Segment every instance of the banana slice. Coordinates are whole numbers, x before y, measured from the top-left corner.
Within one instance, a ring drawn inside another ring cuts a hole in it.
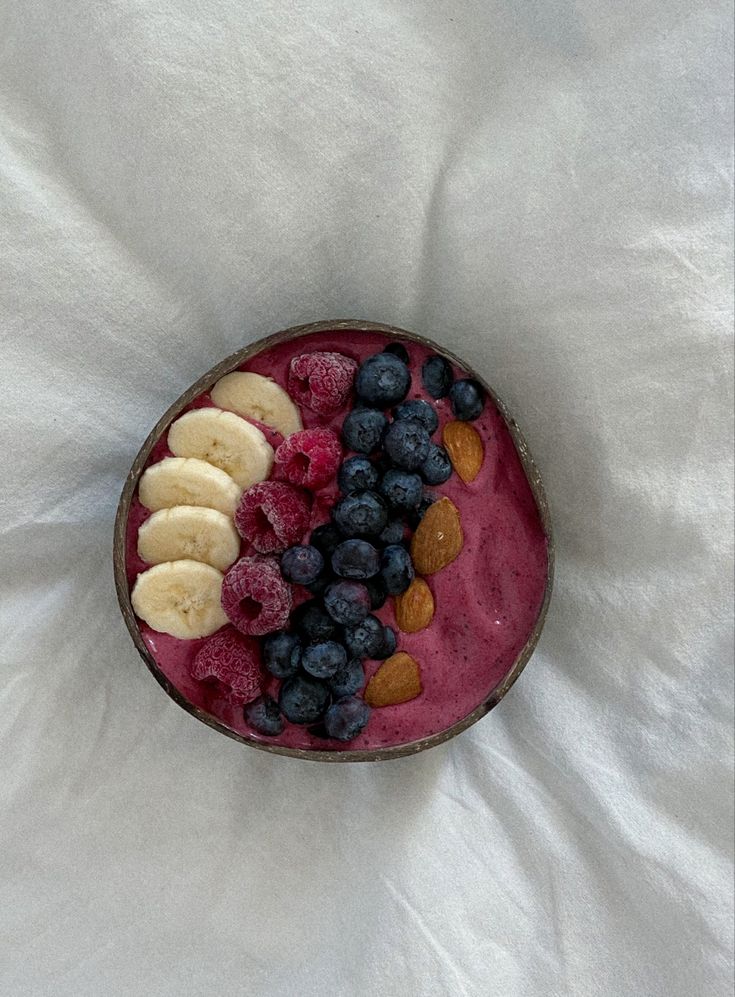
[[[219,468],[203,460],[195,458],[169,457],[147,468],[140,479],[138,496],[140,501],[146,508],[155,511],[181,505],[207,507],[233,517],[242,491],[231,477]]]
[[[255,419],[279,432],[285,437],[303,428],[298,408],[284,389],[268,377],[254,373],[237,371],[226,375],[215,384],[210,393],[213,401],[222,408],[233,411],[242,416]]]
[[[193,560],[179,560],[156,565],[139,575],[131,593],[131,600],[135,613],[154,630],[182,639],[192,639],[211,635],[227,623],[227,618],[221,606],[221,590],[223,575],[213,567]]]
[[[193,506],[176,506],[156,512],[140,526],[138,534],[138,554],[146,563],[151,564],[187,559],[203,562],[224,572],[239,556],[240,538],[230,518],[217,510]]]
[[[229,474],[241,488],[246,488],[268,477],[274,460],[273,449],[259,429],[233,413],[225,412],[218,408],[209,407],[188,411],[171,425],[168,434],[168,446],[176,456],[197,458],[205,460]]]

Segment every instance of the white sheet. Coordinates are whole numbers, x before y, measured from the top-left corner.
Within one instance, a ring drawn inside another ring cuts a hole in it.
[[[729,994],[732,977],[732,555],[731,8],[718,0],[575,0],[365,0],[361,3],[269,0],[0,1],[0,332],[2,336],[1,697],[0,991],[9,997],[246,994],[255,997],[432,997],[436,995],[690,997]],[[560,546],[556,594],[540,648],[514,691],[488,719],[440,750],[384,765],[330,767],[261,756],[199,725],[165,697],[139,661],[118,614],[111,574],[111,524],[121,484],[138,446],[163,409],[214,361],[256,337],[297,322],[344,315],[390,321],[439,338],[484,372],[517,414],[546,478]]]

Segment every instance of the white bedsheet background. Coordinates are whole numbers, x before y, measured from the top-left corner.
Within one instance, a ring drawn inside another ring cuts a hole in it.
[[[0,280],[2,503],[0,522],[0,758],[0,991],[9,997],[246,994],[255,997],[431,997],[435,995],[698,997],[729,994],[732,977],[732,553],[731,10],[726,2],[563,0],[367,0],[360,4],[274,0],[0,0]],[[559,542],[556,592],[540,647],[516,688],[491,716],[442,749],[383,765],[325,766],[263,756],[200,726],[164,696],[140,662],[118,614],[111,572],[111,530],[119,490],[136,450],[163,409],[213,362],[253,339],[295,322],[346,316],[390,321],[439,338],[485,374],[519,418],[547,482]]]

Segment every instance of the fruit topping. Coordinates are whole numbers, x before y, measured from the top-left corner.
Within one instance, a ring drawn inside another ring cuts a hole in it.
[[[387,524],[388,516],[387,507],[383,499],[375,493],[370,491],[352,493],[338,501],[332,511],[334,521],[341,533],[346,537],[377,537]]]
[[[278,705],[269,695],[262,696],[244,707],[244,720],[256,731],[266,736],[276,736],[283,732],[284,725]]]
[[[354,456],[347,459],[340,467],[337,478],[339,489],[345,495],[356,491],[371,490],[377,485],[380,477],[379,472],[375,464],[363,456]]]
[[[308,675],[299,674],[285,681],[281,688],[279,698],[279,705],[282,712],[289,721],[298,724],[309,724],[314,723],[321,718],[329,700],[329,689],[324,683]]]
[[[282,631],[277,631],[267,635],[263,641],[262,657],[265,668],[274,676],[281,679],[289,677],[297,671],[299,665],[301,647],[299,639],[296,635]]]
[[[291,589],[282,577],[276,559],[245,557],[236,562],[225,576],[222,585],[222,607],[230,620],[238,630],[249,635],[263,635],[282,628],[287,624],[292,604]]]
[[[332,738],[342,741],[351,741],[363,730],[367,723],[370,715],[370,708],[363,700],[354,696],[347,696],[338,700],[327,709],[324,719],[324,724],[327,735]]]
[[[332,556],[331,563],[333,571],[342,578],[355,579],[367,579],[378,573],[380,566],[380,556],[378,550],[371,544],[366,541],[355,539],[351,539],[343,542],[337,547]]]
[[[300,541],[309,525],[311,498],[307,492],[286,482],[266,481],[255,485],[243,493],[235,515],[235,524],[241,536],[261,553],[273,553],[280,552]]]
[[[286,550],[281,557],[280,563],[282,576],[291,583],[306,586],[313,584],[319,577],[323,570],[325,562],[323,556],[315,546],[307,545],[296,545]]]
[[[371,607],[370,595],[365,585],[352,581],[340,581],[332,584],[327,588],[324,597],[324,606],[331,617],[337,624],[351,626],[359,623],[366,618]]]
[[[136,614],[155,631],[166,633],[180,639],[193,639],[211,635],[228,622],[220,601],[223,579],[222,573],[211,566],[197,561],[185,559],[158,564],[138,575],[131,593],[131,603]]]
[[[355,381],[355,387],[358,398],[366,404],[379,409],[384,409],[397,404],[405,398],[411,383],[411,375],[405,363],[393,354],[384,352],[367,358],[360,366]]]
[[[386,586],[388,593],[392,595],[397,595],[406,591],[414,577],[414,567],[410,554],[403,545],[389,545],[384,550],[381,556],[381,575]]]
[[[234,413],[211,407],[190,410],[175,421],[169,428],[167,443],[174,456],[202,459],[228,473],[242,489],[268,478],[273,464],[274,452],[261,430]]]
[[[412,399],[403,402],[397,406],[394,412],[394,419],[398,421],[410,419],[418,421],[426,430],[431,435],[438,429],[439,421],[437,413],[429,403],[420,399]]]
[[[211,389],[210,395],[214,404],[220,408],[234,412],[243,417],[253,419],[275,430],[285,437],[302,429],[302,423],[298,409],[286,391],[272,379],[256,373],[235,371],[225,375]]]
[[[398,420],[391,424],[385,436],[384,443],[385,453],[395,467],[410,471],[414,471],[421,467],[428,455],[431,441],[428,432],[417,420]]]
[[[351,391],[358,363],[342,354],[334,352],[314,352],[300,355],[291,360],[288,377],[288,391],[297,404],[306,406],[318,414],[325,416],[331,416],[341,409],[347,400]]]
[[[449,392],[451,407],[456,419],[464,421],[469,421],[477,419],[483,411],[485,399],[485,394],[483,388],[475,379],[462,379],[455,381]]]
[[[199,681],[207,681],[217,684],[223,696],[230,702],[237,705],[249,702],[260,695],[263,676],[261,667],[260,642],[244,636],[229,626],[209,638],[196,653],[191,669],[192,677]]]
[[[444,357],[437,355],[432,355],[425,360],[422,366],[422,381],[427,392],[433,399],[440,399],[448,394],[453,380],[453,374],[451,365]]]
[[[373,408],[356,408],[351,411],[344,420],[342,428],[342,439],[348,448],[360,454],[369,454],[377,451],[380,447],[389,422],[384,413]]]
[[[315,428],[293,433],[278,448],[275,453],[275,461],[283,476],[291,483],[313,489],[320,488],[333,478],[339,466],[342,455],[342,449],[338,437],[331,429]]]

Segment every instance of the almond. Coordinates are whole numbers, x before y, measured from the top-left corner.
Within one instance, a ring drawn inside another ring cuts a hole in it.
[[[414,534],[411,545],[411,555],[416,572],[422,575],[430,575],[445,567],[455,559],[462,549],[464,541],[458,509],[449,498],[444,497],[429,507]]]
[[[365,701],[372,707],[380,707],[402,703],[416,698],[422,691],[418,662],[405,652],[398,652],[387,659],[369,681],[364,694]]]
[[[484,458],[484,448],[482,440],[476,429],[466,421],[453,421],[445,425],[442,436],[444,445],[449,455],[454,468],[462,480],[466,483],[472,482],[477,476],[482,466]]]
[[[405,633],[412,633],[420,631],[430,624],[434,616],[435,606],[433,595],[428,585],[422,578],[416,577],[406,591],[400,595],[396,596],[394,601],[396,622],[400,630]]]

